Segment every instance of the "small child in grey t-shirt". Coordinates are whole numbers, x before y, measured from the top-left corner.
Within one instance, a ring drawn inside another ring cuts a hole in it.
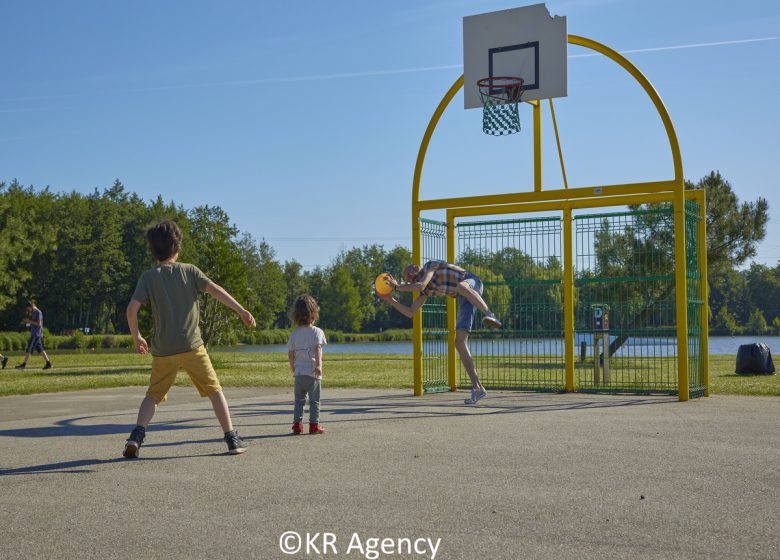
[[[293,424],[292,429],[294,434],[303,434],[303,413],[307,394],[309,398],[309,434],[321,434],[326,430],[319,424],[321,379],[322,375],[322,347],[327,344],[324,332],[313,324],[319,319],[319,307],[315,299],[308,295],[301,295],[296,300],[290,313],[290,317],[296,328],[292,333],[288,342],[288,360],[294,376],[294,388],[295,400]]]

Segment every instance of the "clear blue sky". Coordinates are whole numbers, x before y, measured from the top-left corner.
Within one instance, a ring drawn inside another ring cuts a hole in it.
[[[462,72],[462,16],[526,5],[519,1],[309,1],[291,2],[143,1],[124,3],[97,1],[33,1],[0,3],[0,71],[0,180],[86,193],[111,186],[115,178],[147,200],[160,194],[189,208],[204,204],[223,206],[239,229],[270,242],[281,261],[294,259],[308,267],[328,264],[341,249],[372,243],[410,246],[411,181],[416,154],[428,120],[445,92]],[[653,83],[667,106],[680,139],[686,178],[695,180],[717,169],[731,182],[741,201],[767,197],[773,218],[756,260],[774,266],[780,258],[780,192],[777,183],[780,70],[780,2],[770,1],[563,0],[546,2],[551,13],[568,17],[568,32],[593,39],[624,53]],[[656,113],[636,83],[609,61],[569,47],[569,97],[555,101],[570,187],[672,178],[668,148]],[[480,110],[464,111],[460,93],[443,117],[430,148],[423,177],[422,198],[531,190],[530,135],[495,138],[482,134]],[[545,135],[545,184],[553,189],[562,185],[551,131]],[[525,107],[520,119],[530,123],[530,110]]]

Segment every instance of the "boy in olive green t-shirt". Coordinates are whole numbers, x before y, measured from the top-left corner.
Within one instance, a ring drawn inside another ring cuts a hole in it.
[[[126,443],[123,456],[136,459],[145,437],[146,428],[156,411],[158,403],[164,401],[180,367],[184,369],[201,395],[209,397],[218,420],[223,430],[229,454],[238,454],[247,450],[233,428],[228,405],[202,340],[199,325],[198,292],[204,291],[237,313],[247,327],[255,327],[255,318],[224,289],[213,282],[194,265],[176,262],[181,248],[182,232],[174,221],[166,220],[148,229],[146,235],[151,252],[158,261],[158,265],[142,274],[127,309],[127,319],[137,352],[144,354],[149,353],[149,345],[139,332],[137,316],[139,308],[148,300],[151,305],[154,324],[154,335],[151,340],[152,370],[149,388],[139,410],[136,425]]]

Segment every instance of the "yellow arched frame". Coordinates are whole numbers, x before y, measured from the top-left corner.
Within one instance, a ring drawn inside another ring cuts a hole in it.
[[[428,124],[419,149],[414,173],[412,199],[412,250],[414,263],[421,264],[421,238],[420,219],[422,211],[446,208],[448,228],[447,252],[449,261],[455,261],[454,222],[455,217],[526,212],[562,211],[564,215],[564,273],[565,387],[567,391],[575,391],[573,333],[574,324],[573,287],[573,249],[571,245],[571,211],[575,209],[636,204],[641,202],[664,201],[673,203],[675,235],[675,276],[677,319],[678,383],[679,401],[689,400],[688,357],[687,274],[685,252],[685,198],[692,198],[699,202],[700,224],[698,232],[699,244],[700,297],[704,303],[701,315],[701,352],[705,396],[709,396],[708,367],[708,325],[705,215],[706,205],[703,191],[685,191],[681,154],[674,126],[660,97],[650,82],[635,66],[619,53],[602,44],[582,36],[568,35],[568,43],[588,48],[604,55],[620,65],[638,82],[652,101],[662,121],[670,147],[673,164],[673,179],[659,181],[610,185],[599,185],[542,191],[541,123],[541,102],[530,102],[533,107],[534,191],[526,192],[426,200],[420,200],[419,195],[424,160],[433,133],[444,111],[465,82],[462,74],[452,85],[442,99]],[[422,349],[422,318],[419,312],[413,319],[414,394],[418,396],[423,394]],[[454,331],[454,301],[449,301],[449,384],[455,390]]]

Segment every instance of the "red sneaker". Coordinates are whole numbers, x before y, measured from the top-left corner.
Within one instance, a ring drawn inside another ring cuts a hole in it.
[[[325,432],[325,428],[321,425],[317,423],[310,423],[309,430],[309,434],[321,434]]]
[[[303,433],[303,426],[302,422],[294,422],[292,426],[292,430],[294,434],[298,435]]]

